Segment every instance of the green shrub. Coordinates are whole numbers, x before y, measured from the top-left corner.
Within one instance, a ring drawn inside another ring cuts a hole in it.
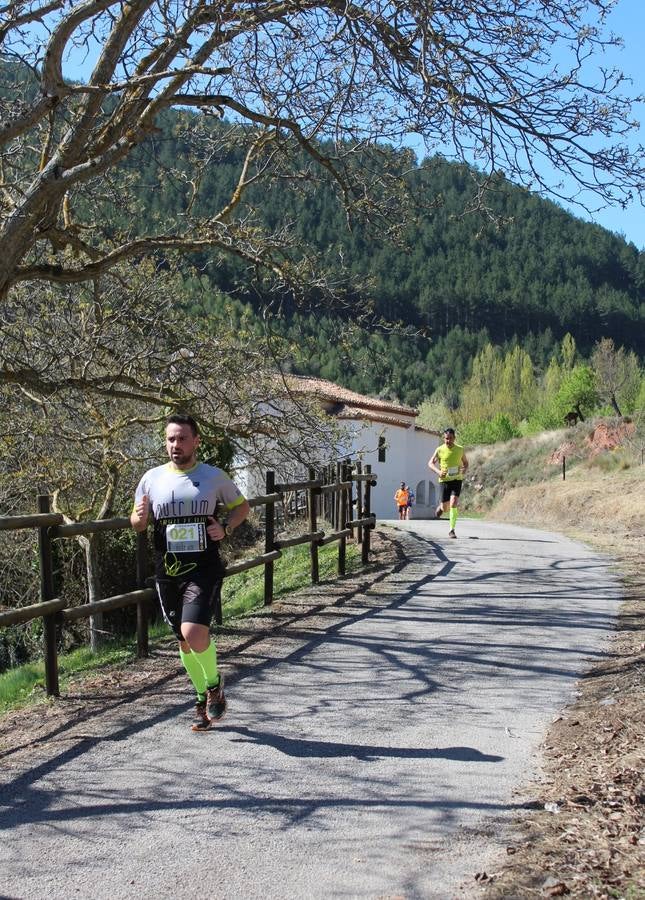
[[[513,438],[520,437],[520,433],[507,416],[501,413],[490,420],[480,420],[462,425],[459,430],[459,441],[467,445],[484,444],[489,444],[507,441]]]
[[[545,404],[535,409],[528,418],[523,429],[523,432],[526,436],[556,429],[562,428],[563,424],[563,418],[558,409],[554,403]]]

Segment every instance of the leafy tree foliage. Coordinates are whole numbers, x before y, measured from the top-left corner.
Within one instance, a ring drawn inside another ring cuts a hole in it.
[[[577,364],[563,380],[559,390],[554,399],[554,407],[560,419],[560,423],[564,420],[564,416],[571,410],[580,410],[587,414],[593,411],[599,400],[595,374],[590,366],[586,364]]]
[[[462,443],[469,444],[481,444],[503,442],[520,436],[520,432],[505,414],[499,413],[491,419],[479,420],[463,424],[459,428],[459,438]]]
[[[623,347],[615,348],[613,341],[609,338],[603,338],[595,347],[591,357],[591,364],[595,373],[598,393],[601,399],[610,404],[613,412],[619,416],[623,415],[619,402],[623,403],[623,397],[627,407],[633,408],[633,403],[640,387],[641,373],[639,363],[634,353],[626,353]]]

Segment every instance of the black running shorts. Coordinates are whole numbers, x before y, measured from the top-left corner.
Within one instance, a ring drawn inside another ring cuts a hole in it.
[[[189,577],[181,578],[156,578],[156,586],[164,618],[180,641],[184,639],[181,633],[181,624],[185,622],[203,625],[208,628],[215,613],[217,603],[220,597],[223,580],[222,576],[214,576],[213,571],[206,573],[191,572]]]
[[[462,489],[463,480],[459,479],[449,481],[440,483],[440,486],[442,490],[442,502],[444,503],[449,501],[451,496],[459,497]]]

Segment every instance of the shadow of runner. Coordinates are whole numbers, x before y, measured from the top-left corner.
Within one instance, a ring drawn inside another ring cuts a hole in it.
[[[354,758],[361,761],[372,761],[385,758],[426,760],[431,759],[442,759],[469,762],[499,762],[504,760],[503,756],[487,754],[470,747],[418,748],[364,745],[290,738],[280,735],[256,730],[245,727],[225,726],[217,730],[231,735],[240,734],[240,738],[231,737],[232,743],[251,743],[272,748],[291,757],[302,758]]]

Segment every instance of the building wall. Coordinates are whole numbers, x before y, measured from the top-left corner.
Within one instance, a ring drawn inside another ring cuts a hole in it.
[[[371,495],[371,509],[378,519],[395,519],[398,515],[393,495],[404,480],[415,493],[416,501],[411,510],[411,519],[433,518],[439,497],[436,474],[427,468],[427,462],[441,442],[439,437],[416,430],[413,424],[401,427],[362,420],[344,420],[347,430],[346,443],[340,448],[340,455],[361,460],[363,465],[371,464],[373,473],[377,474],[377,484]],[[264,473],[248,467],[241,458],[230,472],[243,494],[248,497],[265,494]],[[281,467],[277,460],[269,460],[267,455],[267,468],[274,468],[277,481],[304,480],[307,476],[306,471],[281,471]],[[385,437],[385,462],[378,461],[379,437]]]
[[[372,510],[378,519],[392,519],[398,516],[394,494],[404,480],[414,492],[417,499],[412,508],[411,518],[422,519],[433,518],[439,495],[437,476],[427,466],[428,461],[441,441],[439,437],[418,431],[413,427],[399,427],[377,423],[360,423],[356,423],[346,451],[354,458],[361,458],[363,465],[370,464],[373,472],[378,475],[377,486],[372,489]],[[378,462],[378,439],[385,436],[386,446],[384,462]]]

